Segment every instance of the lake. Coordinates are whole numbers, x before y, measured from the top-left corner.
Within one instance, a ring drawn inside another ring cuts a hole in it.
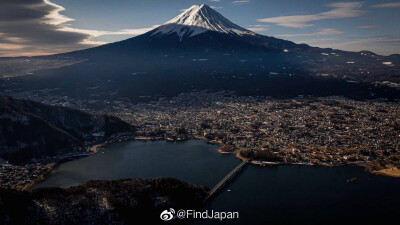
[[[365,172],[363,168],[353,166],[335,167],[285,166],[265,167],[247,165],[240,174],[209,203],[206,208],[218,211],[238,211],[241,216],[238,220],[226,221],[227,224],[363,224],[396,224],[400,213],[400,179],[375,175]],[[174,177],[191,183],[205,185],[211,188],[233,168],[241,162],[233,154],[221,154],[214,150],[219,146],[206,144],[202,141],[191,140],[183,143],[153,142],[131,142],[115,143],[103,149],[97,154],[60,164],[49,174],[47,179],[37,185],[33,188],[54,186],[65,187],[80,184],[91,179],[106,179],[135,178]],[[195,221],[194,224],[221,224],[221,222],[208,220],[206,221]],[[353,177],[358,178],[357,182],[349,183],[345,181]]]

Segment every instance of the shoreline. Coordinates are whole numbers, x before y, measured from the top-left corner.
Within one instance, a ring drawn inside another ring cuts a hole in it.
[[[265,167],[266,166],[275,166],[294,165],[317,166],[325,166],[330,167],[354,165],[360,166],[365,168],[367,172],[376,175],[387,176],[391,177],[400,178],[400,169],[395,166],[391,165],[386,168],[378,169],[372,169],[374,162],[354,162],[346,164],[336,165],[330,165],[318,164],[295,162],[292,163],[288,162],[278,162],[260,161],[254,160],[247,158],[241,156],[238,150],[233,151],[231,152],[221,151],[221,147],[213,149],[222,154],[234,154],[236,158],[240,159],[242,161],[246,161],[253,165]],[[120,140],[110,141],[110,140],[95,144],[87,148],[87,152],[76,155],[58,156],[62,157],[56,161],[44,164],[44,167],[46,167],[46,172],[40,175],[38,179],[31,183],[25,185],[21,190],[27,191],[31,191],[33,186],[38,183],[46,179],[46,175],[47,175],[58,165],[63,162],[74,160],[74,159],[88,156],[99,153],[100,149],[108,145],[119,142],[132,141],[139,141],[143,142],[152,141],[167,141],[167,139],[147,137],[134,137],[131,139]],[[191,140],[198,140],[203,141],[208,144],[217,145],[223,146],[223,144],[216,142],[211,142],[199,137],[193,137],[193,138],[184,140],[174,141],[177,142],[183,142]]]
[[[50,173],[58,163],[57,162],[53,162],[51,163],[44,164],[44,167],[47,169],[46,172],[43,173],[39,175],[39,177],[34,181],[23,186],[22,188],[18,189],[18,188],[14,190],[29,191],[31,191],[32,187],[36,184],[46,179],[46,175]]]
[[[365,167],[367,171],[373,174],[392,177],[399,178],[400,178],[400,170],[397,166],[389,164],[384,166],[381,165],[376,163],[371,162],[369,163],[364,163],[360,165],[364,167]]]
[[[71,155],[64,156],[64,157],[52,162],[50,162],[43,164],[45,166],[47,170],[38,177],[34,182],[27,184],[22,188],[19,190],[26,191],[32,191],[32,187],[37,184],[46,179],[47,175],[57,166],[61,163],[84,157],[89,156],[97,153],[91,152],[89,153],[82,153],[78,155],[71,156]]]
[[[372,171],[373,174],[381,175],[386,176],[398,178],[400,178],[400,169],[395,166],[394,166],[384,169],[376,171]]]
[[[213,149],[222,154],[233,154],[242,161],[246,161],[250,164],[258,166],[274,166],[293,165],[316,166],[334,167],[345,166],[349,166],[354,165],[364,167],[366,170],[366,172],[376,175],[387,176],[391,177],[400,178],[400,171],[397,167],[393,166],[394,168],[383,169],[379,170],[370,170],[369,167],[374,164],[374,162],[368,161],[358,161],[335,165],[333,164],[317,164],[302,162],[277,162],[261,161],[253,160],[249,158],[246,158],[240,155],[239,150],[235,150],[231,152],[223,151],[221,149],[224,144],[216,141],[210,141],[201,136],[193,136],[191,139],[172,141],[173,142],[183,142],[191,140],[198,140],[203,141],[208,144],[215,145],[219,145],[220,147]],[[150,137],[140,137],[140,139],[134,139],[134,141],[169,141],[163,138],[155,137],[156,138]]]
[[[98,153],[99,149],[103,147],[105,144],[106,143],[99,143],[101,144],[96,144],[88,148],[88,149],[94,153]]]
[[[354,165],[364,167],[366,170],[366,172],[376,175],[388,176],[391,177],[400,178],[400,169],[394,166],[397,169],[390,168],[391,170],[387,169],[377,170],[379,171],[369,169],[370,166],[373,165],[373,162],[367,161],[352,162],[345,164],[334,165],[332,164],[317,164],[301,162],[277,162],[261,161],[253,160],[249,158],[246,158],[240,155],[239,150],[235,150],[231,152],[223,151],[222,152],[221,147],[225,144],[214,141],[210,141],[201,136],[193,136],[192,138],[174,141],[170,141],[164,138],[156,137],[139,136],[134,138],[131,140],[123,140],[126,141],[138,141],[145,142],[149,141],[152,142],[156,141],[179,142],[184,142],[192,140],[198,140],[203,141],[208,144],[215,145],[219,145],[219,148],[214,148],[218,153],[223,154],[233,154],[242,161],[246,161],[250,164],[258,166],[276,166],[293,165],[316,166],[334,167]],[[109,144],[116,143],[114,142],[110,143],[103,143],[99,148],[103,147]],[[390,171],[398,169],[396,172],[390,172]]]
[[[106,140],[106,141],[95,144],[87,147],[87,151],[85,152],[80,153],[76,154],[68,154],[60,156],[59,155],[57,160],[53,159],[55,161],[42,164],[47,168],[46,172],[42,173],[34,182],[24,185],[25,186],[19,190],[26,191],[32,191],[32,187],[38,183],[46,179],[46,177],[55,167],[64,162],[66,162],[85,157],[99,153],[99,150],[104,147],[110,144],[121,142],[121,140],[109,141],[111,140]],[[132,140],[122,140],[125,141],[135,141],[134,137]]]

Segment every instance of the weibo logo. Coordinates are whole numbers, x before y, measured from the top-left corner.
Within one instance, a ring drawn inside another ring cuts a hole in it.
[[[161,214],[160,216],[161,220],[166,221],[170,221],[173,217],[175,213],[175,210],[171,208],[169,209],[171,210],[164,210]]]

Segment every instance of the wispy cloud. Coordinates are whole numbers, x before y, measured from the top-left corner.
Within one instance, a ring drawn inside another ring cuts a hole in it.
[[[340,2],[338,3],[334,3],[327,5],[332,8],[331,10],[319,13],[313,14],[302,15],[282,16],[277,17],[265,18],[258,19],[259,22],[263,22],[272,23],[280,26],[296,28],[304,28],[309,27],[314,25],[310,22],[322,20],[327,19],[350,18],[358,17],[365,14],[367,12],[360,9],[364,3],[361,2]]]
[[[152,30],[159,26],[160,25],[153,25],[153,26],[145,28],[125,29],[124,29],[117,31],[94,30],[87,29],[83,29],[68,27],[63,27],[58,30],[68,32],[73,32],[87,34],[89,37],[81,42],[83,43],[100,44],[104,44],[107,42],[97,42],[92,40],[93,38],[108,35],[125,35],[136,36],[147,32]]]
[[[360,25],[362,26],[357,26],[357,28],[364,29],[371,29],[378,28],[381,26],[375,25]]]
[[[247,27],[245,28],[247,29],[254,32],[260,32],[267,31],[269,26],[267,25],[250,25]]]
[[[87,39],[89,36],[83,33],[65,32],[59,30],[66,23],[74,19],[59,14],[65,9],[63,7],[53,3],[48,0],[0,0],[0,19],[1,23],[0,30],[0,56],[21,55],[32,55],[50,52],[59,52],[77,49],[86,47],[83,45],[79,44],[82,40]]]
[[[65,11],[65,8],[59,5],[53,3],[48,0],[43,0],[44,3],[51,8],[53,9],[51,10],[49,10],[47,15],[45,16],[44,17],[44,22],[53,25],[58,25],[75,20],[73,19],[68,17],[60,14],[60,12]]]
[[[287,34],[275,35],[278,37],[297,37],[314,36],[331,35],[343,34],[345,32],[336,29],[328,28],[323,28],[325,29],[320,29],[320,30],[316,32],[304,33],[299,33]]]
[[[249,0],[236,0],[232,2],[235,4],[239,4],[248,3],[251,1]]]
[[[154,26],[146,28],[130,29],[125,29],[117,31],[111,31],[84,29],[73,28],[67,23],[74,20],[74,19],[61,14],[65,8],[48,0],[0,0],[0,56],[24,56],[48,54],[63,52],[81,49],[106,43],[99,41],[95,41],[93,38],[105,35],[130,35],[132,36],[139,35],[156,27]]]
[[[384,3],[380,4],[372,5],[372,7],[377,8],[391,8],[400,7],[400,2],[390,2],[388,3]]]

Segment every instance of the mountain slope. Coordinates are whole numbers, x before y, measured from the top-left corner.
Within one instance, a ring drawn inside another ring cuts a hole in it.
[[[133,101],[142,101],[141,96],[149,96],[156,99],[160,96],[170,96],[193,90],[231,90],[244,95],[266,95],[278,97],[291,97],[299,95],[313,95],[317,96],[336,95],[358,98],[395,98],[399,96],[398,90],[390,87],[400,86],[400,60],[396,55],[387,57],[367,52],[351,52],[329,49],[322,49],[253,33],[229,21],[213,9],[205,5],[195,5],[165,24],[142,35],[122,41],[84,50],[39,58],[43,60],[72,61],[77,63],[66,67],[38,71],[33,75],[7,79],[0,87],[0,92],[9,93],[43,90],[49,86],[55,90],[46,94],[68,96],[79,99],[104,100],[120,100],[128,98]]]
[[[50,156],[54,156],[69,153],[86,151],[85,146],[85,142],[90,142],[103,140],[117,133],[133,131],[130,125],[114,117],[103,115],[93,115],[83,112],[62,107],[51,106],[27,100],[20,100],[9,97],[0,96],[0,157],[13,163],[19,163],[26,162],[34,158],[40,158]]]
[[[256,34],[237,25],[228,20],[210,7],[206,5],[202,4],[203,5],[194,5],[185,11],[181,14],[169,21],[165,24],[155,29],[152,35],[157,36],[166,35],[174,33],[178,35],[181,41],[184,36],[191,37],[209,31],[214,31],[227,34],[248,35],[256,35]]]
[[[192,50],[205,50],[209,52],[215,51],[227,53],[226,51],[234,52],[239,50],[264,52],[275,51],[281,53],[290,50],[308,50],[317,49],[304,44],[299,45],[289,41],[266,36],[260,35],[241,27],[225,18],[219,13],[207,5],[202,4],[200,5],[194,5],[183,12],[181,14],[162,25],[142,35],[122,41],[90,49],[64,54],[60,56],[72,56],[76,53],[80,55],[90,54],[92,57],[94,52],[103,50],[112,52],[117,51],[123,54],[127,51],[129,55],[142,54],[144,50],[154,51],[161,50],[170,50],[186,52],[187,53]]]

